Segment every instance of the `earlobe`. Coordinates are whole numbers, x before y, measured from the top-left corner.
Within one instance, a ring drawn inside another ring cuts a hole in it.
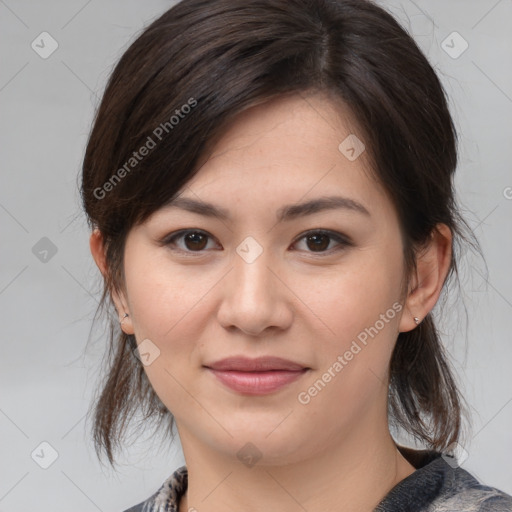
[[[438,224],[432,232],[429,242],[418,254],[416,258],[417,266],[412,287],[405,302],[404,312],[400,321],[399,332],[407,332],[413,330],[434,307],[440,295],[450,267],[452,252],[452,232],[445,224]]]
[[[108,272],[103,237],[101,233],[98,229],[94,229],[90,237],[89,241],[91,253],[104,279],[107,279]],[[120,325],[122,330],[127,334],[134,334],[132,323],[128,312],[128,308],[125,299],[123,295],[120,296],[115,290],[111,290],[111,296],[117,311]]]

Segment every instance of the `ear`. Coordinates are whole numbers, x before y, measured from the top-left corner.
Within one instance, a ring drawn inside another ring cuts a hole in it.
[[[108,272],[104,243],[104,240],[102,234],[98,229],[94,229],[89,239],[91,253],[95,261],[95,262],[102,274],[105,280]],[[111,290],[111,295],[117,311],[122,330],[127,334],[134,334],[132,321],[130,316],[125,317],[125,313],[130,313],[124,294],[118,294],[115,290]]]
[[[452,233],[446,224],[437,224],[431,234],[430,240],[416,257],[417,265],[416,273],[412,279],[409,293],[406,299],[404,313],[400,319],[399,332],[408,332],[417,327],[413,317],[418,317],[420,321],[432,310],[438,299],[449,270],[452,253]]]

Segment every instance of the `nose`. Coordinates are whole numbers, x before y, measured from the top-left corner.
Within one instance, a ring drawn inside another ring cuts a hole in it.
[[[222,301],[217,314],[219,323],[225,328],[230,330],[237,329],[251,336],[261,335],[265,330],[285,329],[291,325],[293,314],[291,304],[292,293],[284,283],[285,279],[279,274],[279,270],[272,263],[264,251],[256,260],[249,263],[237,254],[234,255],[233,269],[226,275],[222,289]]]

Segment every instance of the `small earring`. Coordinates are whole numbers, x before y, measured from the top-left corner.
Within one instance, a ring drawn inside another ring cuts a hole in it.
[[[127,317],[130,315],[127,313],[126,312],[123,318],[120,322],[122,324],[126,318]]]
[[[414,317],[414,320],[417,325],[420,323],[420,319],[418,317]]]

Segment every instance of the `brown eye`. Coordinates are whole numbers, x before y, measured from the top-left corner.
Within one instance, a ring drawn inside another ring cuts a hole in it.
[[[182,230],[165,237],[160,244],[167,246],[172,250],[187,253],[199,253],[204,252],[208,247],[208,241],[212,238],[207,233],[197,230]]]
[[[202,250],[206,246],[207,236],[201,233],[197,232],[192,232],[185,235],[184,239],[185,245],[188,249],[194,251],[198,250]]]
[[[315,234],[306,236],[308,247],[314,251],[321,251],[325,250],[329,246],[330,238],[328,235],[322,234]]]
[[[297,244],[303,240],[305,241],[306,251],[312,253],[330,253],[341,250],[353,245],[349,239],[340,233],[323,230],[316,230],[305,234],[297,240]],[[334,242],[334,246],[331,246],[331,242]]]

